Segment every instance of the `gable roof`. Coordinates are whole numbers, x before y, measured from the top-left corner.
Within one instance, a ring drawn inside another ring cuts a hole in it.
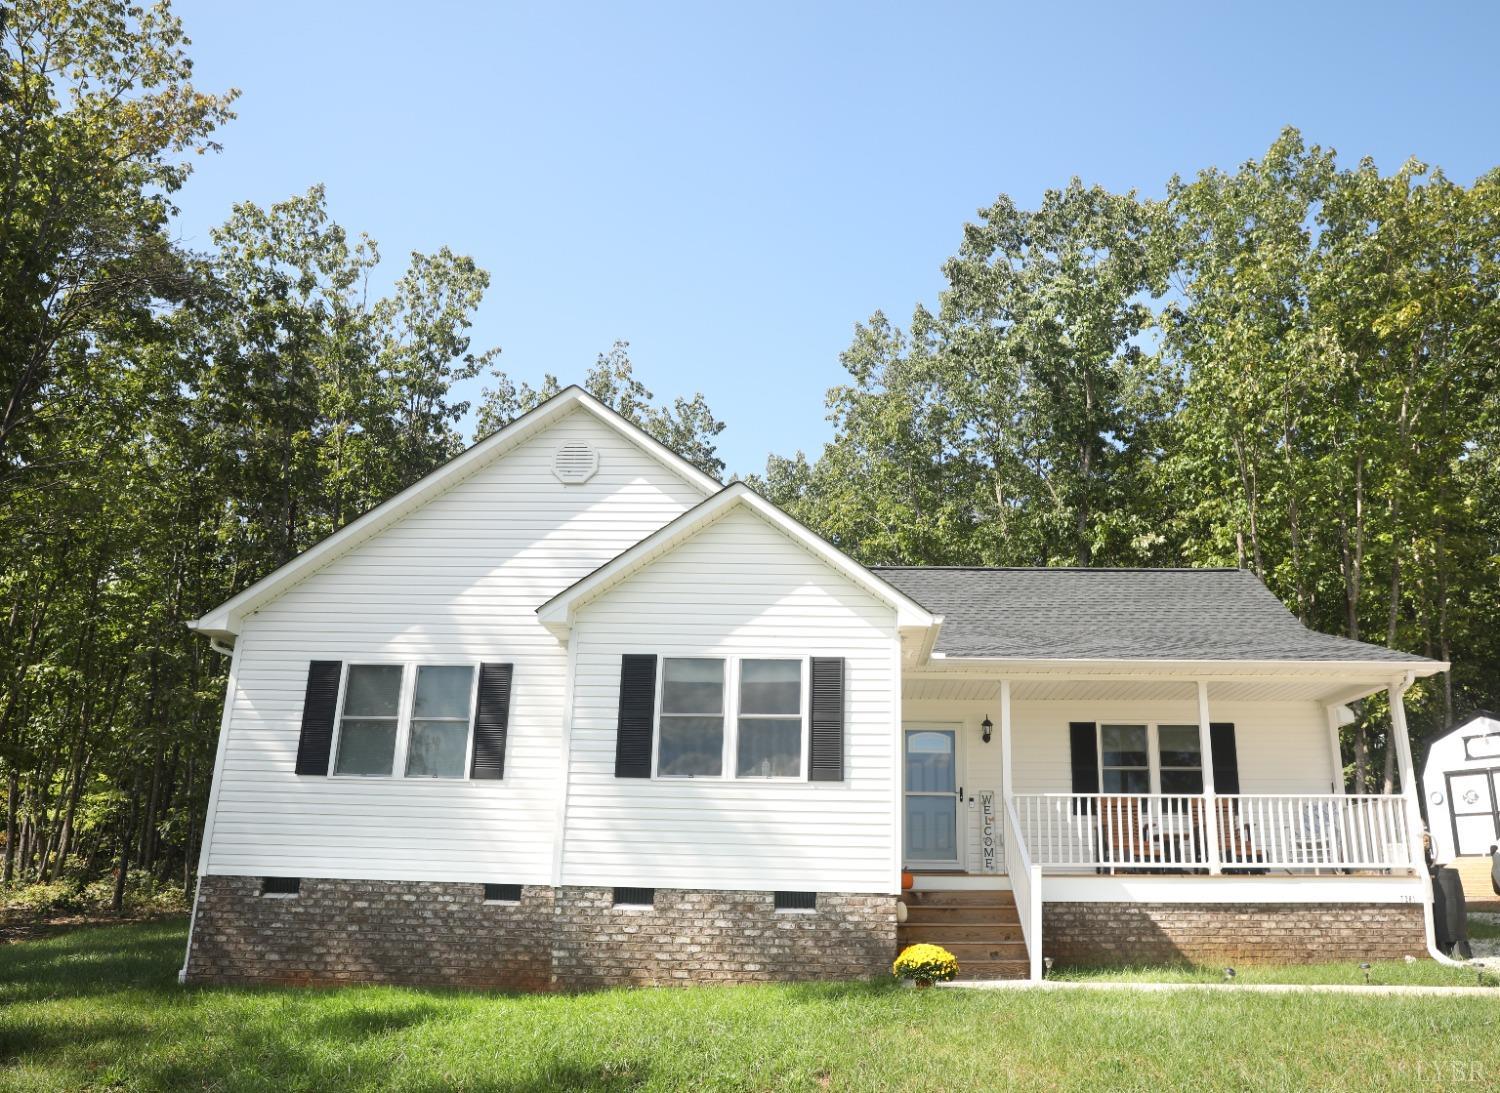
[[[851,582],[896,609],[898,627],[935,629],[942,621],[896,587],[834,547],[739,481],[710,497],[542,604],[536,611],[539,621],[562,640],[566,638],[577,610],[730,513],[742,508],[751,510]]]
[[[1382,664],[1427,675],[1446,666],[1440,662],[1307,629],[1251,572],[1234,569],[1149,569],[873,567],[875,573],[945,620],[935,648],[936,657],[1035,660],[1242,661]]]
[[[194,622],[188,628],[217,639],[237,634],[244,617],[314,572],[490,464],[548,426],[575,411],[585,411],[634,444],[708,496],[720,491],[723,485],[582,389],[573,384],[445,463],[399,493],[350,522]]]

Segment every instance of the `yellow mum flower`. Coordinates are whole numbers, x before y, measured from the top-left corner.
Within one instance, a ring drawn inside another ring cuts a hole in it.
[[[915,980],[919,982],[947,981],[955,978],[959,969],[958,964],[954,956],[941,946],[926,943],[909,946],[899,954],[892,967],[893,975],[897,978]]]

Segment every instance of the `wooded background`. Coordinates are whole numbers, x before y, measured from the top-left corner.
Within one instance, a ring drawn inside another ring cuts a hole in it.
[[[1500,171],[1464,186],[1415,161],[1388,175],[1366,160],[1350,165],[1288,128],[1259,160],[1168,182],[1160,200],[1069,183],[1027,210],[1002,197],[964,228],[939,301],[900,329],[878,313],[859,326],[842,360],[850,381],[828,393],[836,438],[815,456],[772,457],[752,485],[866,563],[1105,566],[1236,565],[1253,569],[1309,626],[1453,661],[1453,672],[1418,685],[1408,703],[1417,744],[1472,709],[1500,705]],[[451,394],[455,382],[489,375],[476,432],[489,433],[557,388],[513,383],[467,335],[489,279],[470,259],[445,247],[411,256],[388,296],[370,297],[377,244],[332,222],[319,186],[272,206],[236,205],[201,254],[174,243],[172,197],[231,117],[234,93],[196,90],[183,31],[165,3],[142,13],[116,0],[25,0],[0,10],[0,758],[4,885],[107,886],[117,907],[133,887],[191,887],[223,701],[226,661],[184,625],[457,453],[470,406]],[[724,474],[713,440],[724,427],[700,395],[659,401],[636,379],[623,341],[602,354],[583,378],[588,389],[711,473]],[[1351,788],[1392,785],[1384,707],[1364,702],[1345,742]]]

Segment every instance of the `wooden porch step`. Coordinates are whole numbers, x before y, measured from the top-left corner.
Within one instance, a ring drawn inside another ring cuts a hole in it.
[[[934,923],[961,924],[996,924],[1014,925],[1018,923],[1018,912],[1014,906],[1001,907],[997,906],[986,907],[980,906],[948,908],[940,907],[908,906],[907,922],[911,924]]]
[[[959,979],[988,980],[1013,979],[1026,979],[1030,973],[1029,963],[1024,957],[1020,959],[1008,960],[960,962]]]
[[[1008,924],[925,923],[919,924],[908,923],[898,927],[898,940],[903,945],[924,942],[950,947],[950,943],[1003,941],[1010,941]],[[1019,933],[1019,926],[1014,929]]]
[[[951,942],[943,946],[959,961],[961,968],[966,968],[970,963],[1012,960],[1026,960],[1027,954],[1023,941],[1019,938],[1012,940],[989,940],[982,942]]]
[[[1012,891],[995,889],[981,890],[919,890],[903,891],[901,898],[910,908],[921,907],[1015,907]]]

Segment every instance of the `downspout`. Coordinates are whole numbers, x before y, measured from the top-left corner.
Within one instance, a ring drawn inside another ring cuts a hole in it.
[[[1417,837],[1413,839],[1413,868],[1422,882],[1422,904],[1426,947],[1430,958],[1440,964],[1452,967],[1468,967],[1466,963],[1452,958],[1441,952],[1436,942],[1433,889],[1434,879],[1426,867],[1426,857],[1420,836],[1422,832],[1420,808],[1416,793],[1416,778],[1404,708],[1404,695],[1414,683],[1415,675],[1409,670],[1400,680],[1389,687],[1392,734],[1398,749],[1397,754],[1403,782],[1402,794],[1410,811],[1409,829],[1414,830]]]

